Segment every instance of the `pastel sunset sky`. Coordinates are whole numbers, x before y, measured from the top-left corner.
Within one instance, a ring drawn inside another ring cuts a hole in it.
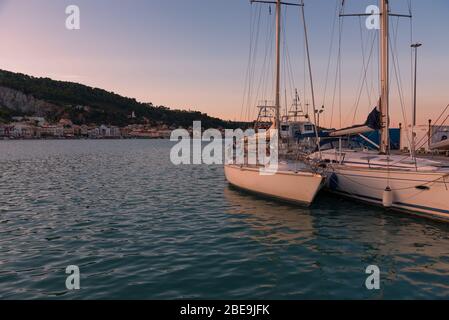
[[[251,5],[247,0],[0,0],[0,69],[80,83],[101,88],[143,101],[174,108],[193,109],[226,119],[235,120],[253,117],[253,109],[248,116],[243,110],[251,25],[260,14],[260,36],[258,52],[263,56],[266,44],[273,41],[266,32],[274,20],[267,5]],[[373,54],[367,75],[370,90],[362,89],[358,104],[360,77],[363,72],[363,60],[369,56],[371,40],[375,40],[376,31],[359,27],[365,23],[358,18],[345,18],[342,35],[341,112],[339,98],[333,99],[334,91],[340,89],[335,84],[337,60],[338,31],[332,36],[337,0],[305,0],[317,104],[325,106],[324,124],[336,127],[350,125],[354,122],[363,122],[376,100],[377,76],[377,52]],[[419,50],[418,123],[425,124],[429,118],[435,119],[449,102],[449,0],[412,0],[413,16],[413,40],[425,44]],[[402,106],[398,98],[397,81],[393,64],[391,73],[392,115],[393,126],[403,122],[403,107],[409,122],[411,106],[411,78],[410,25],[409,20],[392,18],[391,22],[398,34],[391,40],[398,52],[397,58],[404,98]],[[303,98],[310,102],[310,95],[307,85],[304,93],[304,63],[302,32],[298,9],[292,7],[283,12],[293,79]],[[81,30],[70,31],[65,28],[66,6],[79,5],[81,12]],[[364,12],[367,6],[377,4],[376,0],[348,0],[346,12]],[[408,0],[391,0],[392,11],[396,13],[408,13]],[[273,91],[265,95],[257,98],[273,99]],[[258,57],[257,66],[264,60]]]

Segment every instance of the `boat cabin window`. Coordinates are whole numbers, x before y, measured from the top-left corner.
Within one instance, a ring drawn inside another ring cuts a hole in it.
[[[348,150],[364,150],[364,147],[360,142],[349,139],[342,139],[341,141],[341,145],[342,149]],[[339,149],[340,147],[340,143],[338,138],[332,138],[328,139],[324,138],[322,141],[321,148],[322,150]]]
[[[312,125],[304,125],[304,128],[305,132],[314,132],[314,126]]]

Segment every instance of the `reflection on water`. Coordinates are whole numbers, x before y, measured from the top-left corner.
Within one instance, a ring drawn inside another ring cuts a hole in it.
[[[292,244],[298,245],[304,242],[314,239],[313,218],[310,210],[307,208],[291,206],[280,202],[270,202],[245,192],[236,189],[228,185],[224,189],[224,197],[232,206],[227,210],[231,215],[230,221],[242,223],[246,224],[255,231],[260,231],[255,234],[264,234],[260,239],[254,238],[259,241],[268,243],[282,241]]]
[[[449,298],[449,226],[382,210],[322,193],[310,209],[261,198],[229,188],[224,178],[223,168],[219,166],[173,166],[169,161],[170,141],[138,141],[18,141],[0,142],[0,298],[161,299],[305,299],[384,298],[388,299],[425,298]],[[72,264],[79,265],[82,274],[81,291],[69,293],[65,287],[65,268]],[[366,267],[372,264],[378,265],[382,273],[381,290],[373,292],[364,288]]]
[[[338,276],[341,272],[344,279],[348,276],[359,280],[359,287],[363,286],[363,268],[371,264],[378,265],[382,271],[383,287],[380,291],[369,294],[353,287],[354,292],[350,293],[351,286],[344,285],[344,281],[337,281],[341,287],[341,297],[401,298],[432,297],[449,298],[449,226],[441,223],[429,221],[403,214],[372,207],[327,194],[321,194],[312,208],[303,208],[264,198],[230,187],[226,187],[224,193],[226,200],[232,204],[229,213],[252,229],[264,233],[255,233],[261,243],[284,242],[293,247],[300,245],[317,258],[313,263],[325,278],[329,277],[329,282],[336,281],[330,275]],[[328,297],[325,292],[320,297]]]

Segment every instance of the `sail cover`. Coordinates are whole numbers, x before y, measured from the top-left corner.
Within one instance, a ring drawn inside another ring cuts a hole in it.
[[[377,107],[375,107],[371,113],[369,115],[365,124],[367,126],[374,130],[380,130],[381,128],[381,114]]]
[[[376,106],[373,111],[369,114],[367,119],[364,125],[358,125],[347,128],[341,129],[330,133],[330,136],[336,137],[341,136],[354,135],[361,134],[374,131],[381,129],[381,114]]]

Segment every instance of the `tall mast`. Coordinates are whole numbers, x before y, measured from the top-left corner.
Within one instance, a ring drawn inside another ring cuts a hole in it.
[[[380,154],[389,154],[390,149],[389,126],[390,125],[389,120],[389,0],[380,0],[380,55],[381,59],[380,63],[381,83],[381,97],[380,101],[381,125],[381,133]]]
[[[250,0],[251,3],[255,3],[274,4],[276,5],[276,61],[275,68],[276,79],[275,106],[275,128],[279,130],[280,129],[281,91],[281,30],[281,10],[283,5],[292,6],[297,6],[301,7],[304,5],[302,0],[301,4],[286,2],[279,0],[274,1],[270,0]]]
[[[281,33],[281,0],[277,0],[276,5],[276,96],[275,100],[276,114],[275,126],[279,131],[280,127],[280,81],[281,77],[280,72],[280,55]]]

